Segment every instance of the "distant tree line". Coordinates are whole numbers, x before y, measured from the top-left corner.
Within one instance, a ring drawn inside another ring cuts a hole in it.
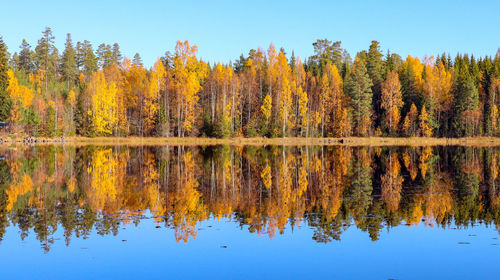
[[[407,136],[452,137],[475,136],[499,136],[500,51],[493,57],[478,58],[467,54],[457,54],[453,60],[447,53],[421,59],[409,56],[404,60],[394,52],[383,54],[377,41],[373,41],[367,50],[357,53],[353,61],[339,41],[319,40],[313,43],[314,54],[303,61],[292,52],[289,56],[284,49],[277,50],[272,43],[267,50],[260,48],[252,49],[233,63],[208,63],[197,58],[197,47],[178,40],[174,52],[166,52],[150,69],[146,69],[139,54],[135,54],[132,60],[123,57],[118,44],[100,44],[95,51],[89,41],[73,43],[71,35],[67,35],[64,51],[60,53],[53,43],[55,39],[50,28],[46,28],[34,49],[23,39],[18,51],[11,55],[7,51],[7,47],[0,37],[0,121],[8,121],[10,132],[27,135],[51,137],[80,135],[85,136],[124,136],[229,137],[240,136],[291,137]]]

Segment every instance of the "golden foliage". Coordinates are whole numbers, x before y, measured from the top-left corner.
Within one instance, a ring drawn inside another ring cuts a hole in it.
[[[418,115],[418,111],[416,106],[412,103],[410,110],[407,114],[404,120],[403,126],[403,130],[406,136],[416,136],[417,131],[417,127],[416,123]]]
[[[393,153],[386,157],[386,172],[381,178],[382,198],[387,205],[389,211],[393,212],[397,211],[399,207],[399,203],[401,199],[401,191],[403,180],[403,178],[400,173],[401,166],[399,162],[399,157],[397,153]]]
[[[32,105],[31,104],[34,97],[33,91],[24,86],[18,84],[18,81],[13,72],[10,68],[7,72],[8,77],[9,81],[7,89],[7,91],[12,99],[13,99],[14,103],[19,103],[24,107],[22,108],[27,108]]]
[[[308,96],[307,92],[303,91],[302,87],[300,85],[297,92],[297,93],[299,97],[299,106],[298,111],[299,113],[300,121],[301,135],[305,131],[308,125],[308,101]]]
[[[400,115],[399,111],[403,105],[401,87],[398,74],[392,71],[387,74],[386,80],[382,82],[381,87],[382,94],[381,99],[381,107],[385,110],[385,114],[386,122],[388,122],[388,127],[391,132],[397,132],[400,119]]]
[[[426,174],[429,167],[429,165],[428,160],[431,159],[431,158],[433,154],[433,148],[429,146],[425,147],[424,146],[422,153],[420,154],[419,161],[419,166],[421,173],[422,178],[426,178]]]
[[[118,164],[116,158],[113,156],[112,149],[100,149],[93,152],[92,160],[88,167],[87,171],[90,176],[90,191],[88,194],[89,198],[89,202],[92,208],[97,210],[102,211],[107,203],[113,203],[117,196],[117,170]]]
[[[269,94],[267,94],[264,99],[261,107],[261,111],[264,116],[266,119],[268,122],[271,115],[272,104],[272,100]]]
[[[420,113],[419,120],[419,128],[421,132],[422,136],[428,137],[432,136],[433,130],[433,129],[429,123],[429,114],[428,114],[425,106],[422,106],[421,115]]]
[[[33,189],[33,183],[30,176],[26,175],[24,175],[21,180],[21,181],[15,184],[8,187],[6,191],[7,197],[7,203],[6,210],[8,211],[12,210],[13,207],[16,202],[18,197],[23,195],[29,192]]]
[[[188,134],[192,130],[195,118],[195,106],[199,100],[198,93],[202,88],[201,83],[208,73],[207,65],[201,62],[195,57],[198,50],[197,46],[190,46],[188,41],[183,42],[177,41],[175,52],[173,74],[173,83],[175,91],[177,92],[179,109],[182,109],[183,115],[177,117],[182,121],[182,125],[179,129],[184,129]]]
[[[266,164],[266,165],[263,170],[262,170],[260,175],[262,179],[263,184],[266,189],[269,189],[272,185],[272,181],[271,168],[269,164]]]
[[[92,109],[90,113],[92,118],[93,127],[96,133],[107,135],[111,134],[112,130],[117,123],[118,119],[117,114],[117,86],[113,81],[109,84],[107,83],[103,72],[94,72],[90,78],[89,89],[91,95]]]
[[[143,124],[146,134],[150,134],[155,126],[155,122],[158,118],[157,116],[159,109],[159,105],[160,93],[163,89],[165,85],[166,76],[166,72],[161,60],[158,59],[155,63],[150,73],[149,90],[145,92],[143,101],[144,105],[143,120]]]

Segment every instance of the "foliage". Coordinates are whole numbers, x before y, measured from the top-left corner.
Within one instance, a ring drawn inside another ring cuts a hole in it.
[[[358,52],[353,65],[348,52],[341,47],[341,42],[322,39],[313,43],[314,54],[303,61],[292,52],[289,57],[284,49],[270,44],[268,49],[257,48],[241,55],[235,63],[207,63],[197,57],[198,48],[187,41],[178,41],[173,52],[168,52],[147,69],[138,52],[130,59],[122,56],[119,44],[100,43],[94,52],[92,44],[86,40],[74,44],[69,33],[61,55],[55,46],[55,38],[50,28],[45,28],[33,51],[26,40],[22,41],[19,52],[9,56],[6,46],[0,38],[0,121],[11,121],[12,132],[34,135],[131,136],[208,136],[212,137],[265,136],[347,137],[352,136],[429,136],[450,137],[500,135],[498,109],[500,105],[500,56],[477,58],[462,53],[453,60],[448,56],[418,58],[409,56],[404,60],[397,53],[382,54],[379,41],[372,41],[368,49]]]
[[[367,136],[370,132],[372,105],[372,91],[371,89],[372,83],[366,70],[365,63],[357,58],[354,64],[354,69],[346,81],[345,90],[348,96],[350,96],[351,102],[351,106],[353,109],[353,126],[354,134],[358,136]]]

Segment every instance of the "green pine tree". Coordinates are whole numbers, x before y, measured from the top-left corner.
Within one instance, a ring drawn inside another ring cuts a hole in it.
[[[46,26],[46,29],[41,33],[43,34],[42,38],[38,41],[38,45],[35,49],[36,62],[37,66],[37,70],[43,70],[45,73],[45,80],[44,78],[45,86],[45,94],[48,90],[48,82],[54,79],[57,69],[57,59],[58,57],[57,50],[54,45],[55,36],[54,37],[50,28]]]
[[[382,59],[383,55],[380,50],[379,43],[378,41],[372,41],[367,56],[366,65],[367,71],[372,81],[373,85],[377,85],[383,81],[384,71],[384,62]]]
[[[364,61],[357,59],[354,65],[354,69],[345,82],[345,91],[348,96],[350,96],[350,104],[352,108],[353,123],[354,135],[360,136],[364,136],[368,135],[370,127],[371,112],[373,108],[372,103],[373,94],[371,87],[373,84],[367,72]]]
[[[457,74],[454,92],[455,92],[455,104],[454,111],[455,115],[454,124],[455,132],[459,137],[466,136],[474,136],[471,134],[478,134],[478,131],[474,131],[474,120],[471,113],[479,109],[479,93],[474,81],[463,61],[457,66],[458,76]]]
[[[84,39],[83,43],[79,42],[77,42],[76,51],[77,61],[77,65],[79,69],[84,71],[86,76],[88,76],[92,73],[98,70],[97,59],[92,48],[92,46],[90,42]]]
[[[65,45],[65,49],[62,56],[61,67],[61,73],[64,81],[66,81],[68,90],[72,86],[76,79],[78,71],[77,67],[76,58],[76,53],[72,41],[71,36],[68,32]]]
[[[115,62],[112,47],[103,43],[104,44],[99,45],[97,50],[96,52],[99,66],[103,69],[108,67],[114,64]]]
[[[113,63],[118,64],[120,64],[123,58],[121,52],[120,53],[120,48],[118,43],[114,43],[112,49]]]
[[[8,77],[7,73],[8,69],[8,60],[7,47],[3,40],[0,36],[0,121],[4,121],[10,116],[11,102],[10,98],[7,91],[8,83]]]
[[[136,53],[133,58],[133,62],[132,60],[133,65],[135,65],[139,67],[142,67],[143,65],[142,59],[139,54],[140,53]]]
[[[28,44],[26,40],[23,39],[22,44],[19,46],[21,50],[20,49],[19,56],[19,63],[18,65],[19,69],[27,73],[35,71],[34,70],[34,64],[33,57],[34,55],[30,45]]]

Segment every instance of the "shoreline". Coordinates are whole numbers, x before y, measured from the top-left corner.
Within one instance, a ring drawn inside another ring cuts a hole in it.
[[[81,146],[89,145],[104,146],[148,146],[171,145],[199,146],[221,145],[244,146],[262,146],[273,145],[296,146],[406,146],[500,146],[500,137],[476,137],[454,138],[414,137],[356,137],[334,138],[308,138],[296,137],[274,138],[254,137],[250,138],[238,137],[221,139],[217,138],[207,138],[187,137],[183,138],[175,137],[97,137],[94,138],[86,137],[50,138],[16,138],[2,137],[0,140],[0,146],[19,145],[58,145]]]

